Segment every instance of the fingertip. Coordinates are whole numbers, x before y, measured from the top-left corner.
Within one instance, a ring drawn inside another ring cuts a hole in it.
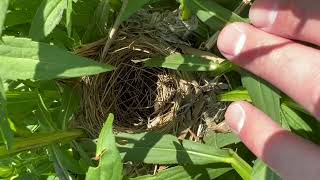
[[[278,5],[277,1],[263,0],[259,0],[261,1],[255,1],[251,8],[249,12],[249,17],[252,24],[257,27],[263,29],[270,29],[275,22],[277,18],[278,14]]]
[[[230,127],[236,134],[240,134],[241,131],[244,125],[246,118],[246,113],[244,109],[246,102],[239,101],[241,102],[236,102],[231,104],[228,108],[226,112],[225,117],[226,122]]]
[[[240,54],[245,44],[246,40],[246,35],[244,31],[244,30],[248,25],[244,23],[238,23],[240,22],[236,23],[233,23],[229,25],[226,26],[221,32],[218,38],[217,44],[218,48],[223,55],[230,60],[231,60],[236,56]]]

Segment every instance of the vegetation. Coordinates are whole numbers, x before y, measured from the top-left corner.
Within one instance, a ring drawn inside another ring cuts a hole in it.
[[[142,9],[150,9],[154,12],[158,12],[179,10],[179,18],[187,24],[190,19],[196,19],[196,24],[188,24],[193,27],[187,30],[193,35],[188,37],[194,53],[174,53],[167,56],[159,55],[135,61],[145,67],[174,72],[190,77],[204,75],[213,79],[218,77],[229,83],[228,90],[221,92],[217,97],[221,103],[242,100],[251,102],[261,109],[282,126],[311,141],[319,143],[320,125],[306,111],[290,99],[264,81],[226,61],[217,50],[215,46],[219,31],[227,24],[234,22],[248,22],[248,11],[250,3],[239,0],[182,0],[178,1],[166,0],[0,0],[0,122],[0,179],[104,179],[108,180],[129,179],[281,179],[261,161],[256,159],[232,133],[210,132],[199,138],[175,137],[179,134],[160,133],[155,131],[146,131],[138,133],[121,132],[113,133],[114,125],[117,121],[115,112],[104,112],[108,117],[97,140],[93,139],[88,129],[80,129],[75,126],[84,96],[81,86],[81,78],[103,73],[107,75],[117,68],[117,64],[106,64],[103,60],[107,57],[116,39],[118,30],[124,28],[129,18]],[[97,52],[100,56],[93,57],[76,55],[77,49],[90,46],[97,42],[102,42],[102,50]],[[129,165],[141,165],[146,169],[145,173],[131,171]],[[149,171],[152,166],[164,167],[162,171],[156,168],[155,174]]]

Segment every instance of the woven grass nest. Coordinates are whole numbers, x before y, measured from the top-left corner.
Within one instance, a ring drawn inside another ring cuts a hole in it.
[[[190,136],[195,139],[202,135],[207,128],[220,128],[221,124],[217,124],[223,119],[223,114],[226,107],[224,103],[217,102],[216,94],[229,86],[222,82],[220,78],[211,79],[203,75],[180,72],[159,68],[148,68],[143,66],[143,63],[136,63],[135,60],[140,60],[154,57],[165,56],[175,53],[184,53],[182,47],[191,47],[192,43],[183,39],[191,35],[189,31],[189,27],[179,19],[177,12],[171,12],[167,11],[162,13],[153,12],[149,10],[142,10],[135,15],[117,31],[116,37],[108,50],[107,55],[101,62],[110,64],[116,67],[115,71],[88,77],[84,77],[81,81],[83,92],[80,112],[77,119],[77,126],[85,129],[93,137],[97,137],[109,113],[114,113],[115,117],[115,130],[123,132],[159,131],[173,133],[180,136]],[[106,38],[84,46],[76,50],[77,54],[99,60],[105,44],[106,44]]]

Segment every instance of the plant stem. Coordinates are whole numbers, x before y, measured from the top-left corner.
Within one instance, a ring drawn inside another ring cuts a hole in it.
[[[13,148],[9,151],[7,150],[5,145],[1,145],[0,148],[0,157],[5,156],[11,155],[17,153],[28,150],[30,150],[43,147],[52,144],[57,143],[61,143],[79,138],[80,137],[84,137],[85,135],[84,131],[83,131],[79,129],[73,129],[71,130],[64,131],[60,131],[49,133],[39,133],[35,135],[31,136],[27,138],[17,138],[13,141],[15,142],[12,147]]]
[[[232,158],[231,157],[230,163],[231,165],[238,173],[244,180],[250,180],[251,178],[252,167],[232,150],[229,150],[229,152]]]

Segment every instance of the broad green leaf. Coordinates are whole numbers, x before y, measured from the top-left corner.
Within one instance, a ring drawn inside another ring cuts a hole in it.
[[[219,30],[223,28],[226,24],[236,22],[246,22],[246,20],[229,10],[223,7],[214,1],[212,0],[188,0],[184,2],[186,2],[186,6],[195,14],[196,14],[199,19],[210,27],[215,30]]]
[[[58,119],[60,121],[59,126],[61,126],[62,129],[66,129],[68,126],[72,116],[76,111],[79,107],[80,103],[80,93],[78,89],[78,87],[71,87],[65,86],[63,87],[62,98],[62,105]]]
[[[13,141],[13,133],[10,127],[9,122],[7,111],[7,101],[4,88],[2,79],[0,77],[0,132],[1,138],[5,144],[7,149],[11,150],[11,148],[14,142]]]
[[[1,0],[0,3],[0,38],[2,35],[2,31],[4,28],[5,16],[6,18],[7,11],[9,4],[9,0]]]
[[[87,173],[86,178],[86,179],[91,180],[91,179],[108,180],[121,180],[122,178],[122,164],[121,157],[117,148],[115,140],[115,136],[113,134],[112,126],[114,118],[113,114],[109,114],[108,118],[99,136],[99,138],[97,144],[96,159],[98,159],[99,163],[98,167],[90,167]]]
[[[215,147],[193,142],[188,140],[185,140],[181,143],[175,136],[152,133],[132,134],[121,133],[117,135],[117,140],[119,149],[123,157],[124,161],[143,162],[149,164],[168,164],[191,165],[203,165],[213,163],[225,163],[229,164],[236,169],[239,174],[245,179],[249,179],[251,172],[251,167],[235,153],[230,150],[222,150]]]
[[[36,14],[32,21],[29,35],[33,40],[38,41],[42,40],[44,38],[51,33],[54,28],[58,25],[62,18],[65,9],[66,9],[67,5],[67,1],[65,0],[43,0],[41,4],[38,9]]]
[[[263,111],[276,122],[280,123],[281,119],[280,110],[280,97],[281,99],[280,92],[279,92],[268,83],[265,81],[251,74],[249,75],[248,73],[244,73],[242,77],[242,82],[245,88],[247,89],[250,96],[254,104],[255,105]]]
[[[224,165],[226,164],[207,164],[209,165],[197,166],[191,166],[193,165],[185,166],[176,166],[160,172],[155,175],[150,175],[142,176],[134,178],[129,178],[132,180],[191,180],[210,179],[214,179],[228,172],[233,169],[229,166]]]
[[[232,64],[226,61],[221,63],[215,62],[202,57],[190,55],[173,54],[166,57],[153,58],[145,60],[144,62],[146,67],[162,67],[176,70],[187,71],[209,71],[215,75],[220,75],[233,69],[234,67]]]
[[[0,145],[0,157],[8,156],[17,153],[24,151],[35,149],[56,143],[64,143],[69,141],[74,140],[80,137],[84,137],[84,133],[82,130],[74,129],[76,130],[60,131],[48,133],[38,133],[31,136],[27,138],[15,138],[14,141],[15,142],[12,147],[11,151],[7,150],[5,145]]]
[[[47,44],[34,42],[28,39],[11,37],[3,37],[3,41],[0,45],[0,76],[5,79],[31,79],[40,80],[60,78],[67,78],[91,75],[113,70],[113,67],[109,65],[103,65],[85,58],[73,55],[56,47]]]
[[[205,144],[217,147],[218,148],[222,148],[228,145],[233,144],[239,143],[241,141],[239,137],[236,134],[232,133],[219,133],[213,132],[211,133],[206,135],[203,140],[204,140]]]
[[[95,41],[99,39],[100,38],[105,37],[108,31],[108,27],[110,27],[112,23],[110,21],[113,13],[110,4],[110,0],[101,0],[96,9],[82,38],[83,43],[87,43]]]
[[[145,5],[149,3],[150,1],[151,0],[124,0],[123,2],[125,3],[127,1],[127,4],[123,6],[126,6],[122,8],[124,8],[123,12],[120,16],[119,19],[120,17],[120,23],[127,20],[128,18],[140,9]]]
[[[232,90],[234,91],[230,91],[219,95],[218,96],[219,101],[227,102],[240,101],[246,101],[250,102],[252,101],[249,95],[247,90]]]
[[[281,177],[280,177],[274,172],[269,168],[267,167],[265,163],[260,160],[256,160],[254,164],[254,165],[251,178],[254,180],[281,180]]]

